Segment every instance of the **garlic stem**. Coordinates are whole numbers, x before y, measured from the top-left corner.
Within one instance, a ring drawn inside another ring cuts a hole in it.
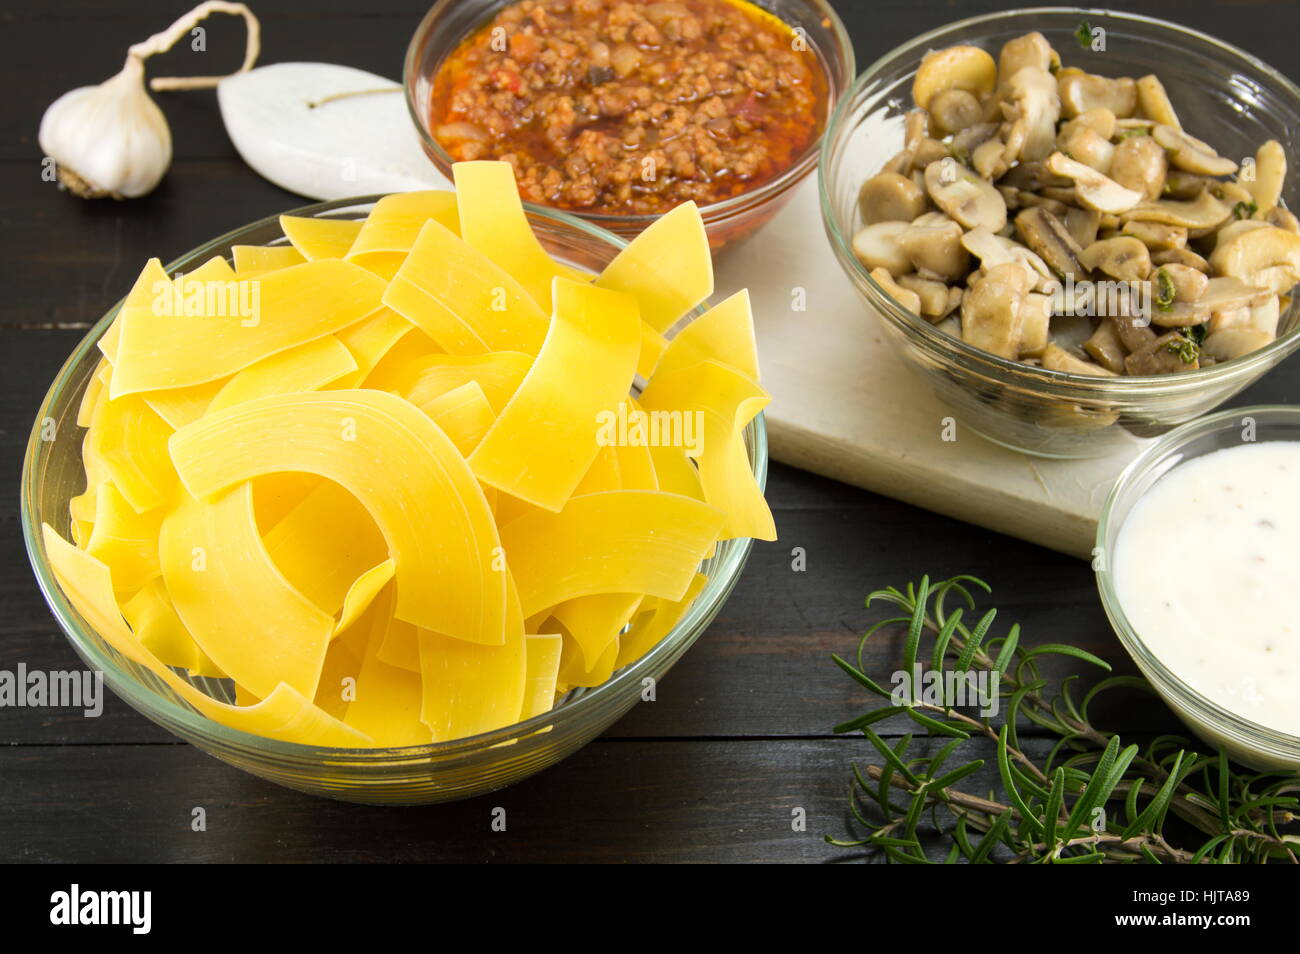
[[[127,57],[141,62],[151,56],[168,51],[189,33],[192,28],[213,13],[225,13],[244,17],[247,29],[247,41],[244,61],[236,73],[246,72],[252,68],[260,52],[260,22],[245,4],[213,0],[207,0],[193,10],[179,18],[168,28],[129,48]],[[225,76],[200,76],[196,77],[161,77],[150,80],[150,87],[155,91],[200,89],[215,87]]]

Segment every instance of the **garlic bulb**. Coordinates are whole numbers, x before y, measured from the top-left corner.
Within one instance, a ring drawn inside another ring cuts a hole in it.
[[[246,5],[218,0],[207,0],[163,31],[130,48],[122,71],[97,86],[80,87],[63,95],[48,107],[40,124],[39,143],[46,156],[55,160],[61,184],[82,198],[135,198],[151,192],[163,178],[172,160],[171,132],[162,112],[149,95],[144,84],[144,60],[171,48],[211,13],[219,12],[243,16],[247,27],[247,43],[244,62],[237,73],[252,69],[260,49],[260,24]],[[224,77],[155,78],[150,85],[155,90],[212,88]]]
[[[152,192],[167,171],[172,157],[171,131],[162,112],[148,94],[143,83],[144,70],[142,61],[130,56],[120,73],[97,86],[82,87],[64,94],[47,109],[40,126],[39,143],[42,150],[57,163],[60,181],[82,198],[133,198]]]

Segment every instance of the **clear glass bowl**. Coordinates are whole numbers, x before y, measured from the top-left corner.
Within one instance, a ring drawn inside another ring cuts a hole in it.
[[[902,147],[904,116],[912,107],[911,84],[924,52],[960,43],[983,47],[995,57],[1005,41],[1035,30],[1044,33],[1067,65],[1110,76],[1158,75],[1191,132],[1227,156],[1250,157],[1266,139],[1279,139],[1293,163],[1282,195],[1289,208],[1300,208],[1300,178],[1293,169],[1300,154],[1300,89],[1280,73],[1241,50],[1181,26],[1141,16],[1110,11],[1056,8],[1009,11],[963,20],[915,38],[870,65],[841,100],[824,139],[819,181],[823,220],[835,255],[869,310],[875,313],[901,360],[917,372],[964,425],[996,443],[1031,454],[1061,458],[1101,457],[1129,443],[1127,433],[1153,437],[1211,410],[1247,386],[1300,347],[1300,302],[1293,303],[1280,322],[1278,339],[1254,353],[1223,364],[1177,375],[1104,378],[1053,371],[993,356],[943,332],[900,306],[869,274],[852,253],[851,238],[860,224],[857,206],[858,187]],[[1083,19],[1107,31],[1105,53],[1082,51],[1073,34]]]
[[[443,62],[468,35],[516,0],[438,0],[419,24],[408,46],[403,73],[407,106],[425,152],[442,173],[450,177],[453,160],[429,129],[434,78]],[[811,143],[797,162],[782,174],[754,190],[700,208],[711,245],[715,252],[748,236],[772,218],[792,198],[794,187],[804,180],[818,162],[820,139]],[[828,87],[828,115],[856,73],[853,45],[840,19],[827,0],[753,0],[761,7],[791,26],[802,29],[822,65]],[[575,211],[581,218],[629,239],[636,236],[659,217],[655,215],[609,215]]]
[[[598,688],[573,690],[553,711],[501,730],[451,742],[404,748],[366,749],[325,748],[277,741],[229,728],[198,714],[147,669],[121,656],[71,607],[54,578],[42,543],[41,524],[48,523],[69,539],[69,499],[84,488],[80,430],[75,421],[81,395],[101,356],[96,344],[121,307],[120,301],[87,334],[60,370],[39,411],[26,450],[21,491],[21,516],[28,554],[43,594],[73,647],[89,668],[102,671],[109,688],[148,718],[215,757],[251,773],[293,789],[343,800],[379,804],[425,804],[470,797],[508,786],[563,759],[606,729],[637,702],[647,679],[659,680],[706,629],[730,594],[747,559],[753,541],[742,539],[724,541],[700,569],[710,579],[680,623],[641,660],[619,671]],[[595,271],[609,261],[627,243],[609,233],[564,213],[527,206],[530,223],[547,250],[565,263]],[[188,272],[215,254],[229,258],[231,246],[242,244],[281,244],[285,239],[276,217],[270,217],[218,238],[167,265],[169,273]],[[331,201],[292,211],[292,215],[355,218],[364,217],[379,196]],[[760,486],[765,484],[768,457],[765,427],[760,414],[744,433],[750,462]],[[182,669],[179,674],[219,700],[233,702],[233,685],[227,680],[189,678]],[[43,424],[53,420],[59,440],[41,440]]]
[[[1111,559],[1123,523],[1137,501],[1159,480],[1182,463],[1225,448],[1241,446],[1243,428],[1252,420],[1256,441],[1300,441],[1300,407],[1274,405],[1224,410],[1173,430],[1148,446],[1122,473],[1103,507],[1097,530],[1097,581],[1104,609],[1121,642],[1144,675],[1178,717],[1211,747],[1223,746],[1238,763],[1261,769],[1300,772],[1300,737],[1281,732],[1235,715],[1188,685],[1154,656],[1128,619],[1118,598]]]

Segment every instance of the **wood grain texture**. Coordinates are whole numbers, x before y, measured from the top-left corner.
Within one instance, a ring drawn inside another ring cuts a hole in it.
[[[865,696],[828,661],[830,652],[851,653],[873,613],[861,605],[866,591],[920,576],[978,573],[994,584],[1000,628],[1019,620],[1031,641],[1073,641],[1131,672],[1098,606],[1091,572],[1078,560],[833,481],[775,465],[769,487],[781,540],[756,546],[742,582],[712,628],[662,683],[656,703],[639,705],[602,738],[557,767],[507,791],[472,801],[423,809],[378,809],[312,799],[246,776],[179,742],[112,697],[98,720],[54,710],[0,708],[0,861],[764,861],[821,862],[849,859],[823,844],[822,834],[844,835],[849,762],[868,757],[863,740],[831,737],[830,727],[861,710]],[[73,668],[77,660],[44,604],[26,561],[17,512],[22,451],[45,389],[85,328],[118,299],[147,255],[171,258],[227,230],[302,203],[243,167],[224,136],[211,92],[162,96],[174,134],[178,159],[158,192],[131,203],[82,203],[41,181],[35,131],[45,103],[72,86],[100,80],[118,68],[124,50],[191,6],[183,0],[110,5],[88,0],[61,0],[0,11],[10,54],[3,68],[23,91],[0,102],[0,183],[8,199],[0,216],[0,249],[6,299],[0,323],[0,667]],[[259,0],[266,62],[305,59],[342,62],[395,77],[409,33],[427,8],[426,0],[375,0],[371,2]],[[1286,65],[1300,12],[1291,4],[1162,1],[1118,6],[1174,18],[1247,47],[1268,61]],[[862,66],[916,32],[1003,4],[933,0],[836,3],[856,41]],[[213,19],[204,56],[180,49],[155,65],[154,74],[214,72],[238,60],[243,41],[238,25]],[[1116,705],[1107,722],[1128,733],[1166,732],[1175,723],[1157,702]],[[1297,400],[1294,364],[1239,400]],[[866,659],[883,678],[897,666],[897,636],[873,642]],[[489,831],[489,811],[507,808],[507,832]],[[791,809],[807,810],[807,832],[791,831]],[[191,811],[206,809],[208,831],[190,831]],[[807,571],[792,570],[791,549],[806,550]]]

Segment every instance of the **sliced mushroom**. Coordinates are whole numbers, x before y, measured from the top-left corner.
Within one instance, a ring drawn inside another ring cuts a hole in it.
[[[1194,343],[1180,332],[1174,331],[1157,337],[1140,349],[1131,353],[1125,360],[1125,367],[1128,375],[1159,375],[1192,371],[1200,366]]]
[[[1068,118],[1073,118],[1091,109],[1098,108],[1107,108],[1118,118],[1132,117],[1137,107],[1137,92],[1135,80],[1128,77],[1114,79],[1087,73],[1077,69],[1061,69],[1057,75],[1058,90],[1064,115]]]
[[[900,221],[889,221],[871,224],[859,230],[853,237],[852,248],[857,259],[869,270],[882,268],[894,275],[900,275],[912,271],[913,267],[910,258],[899,245],[897,239],[909,227],[909,223]]]
[[[1239,309],[1247,309],[1253,304],[1263,302],[1268,293],[1235,278],[1223,276],[1208,279],[1204,288],[1195,300],[1174,300],[1172,304],[1162,308],[1158,303],[1151,316],[1153,324],[1165,327],[1184,327],[1209,321],[1216,312],[1227,312]]]
[[[980,177],[989,180],[998,178],[1008,170],[1009,164],[1006,154],[1006,146],[999,138],[984,141],[971,152],[971,164]]]
[[[1176,264],[1186,265],[1208,275],[1210,268],[1208,261],[1198,254],[1186,248],[1171,248],[1156,253],[1152,255],[1153,266]]]
[[[956,133],[980,122],[983,115],[983,108],[977,96],[969,90],[958,88],[950,88],[938,92],[931,98],[929,106],[931,135],[940,138]]]
[[[1023,323],[1021,308],[1028,290],[1022,267],[1016,264],[1006,264],[993,267],[964,294],[961,307],[963,341],[1003,358],[1014,359],[1018,357]]]
[[[988,182],[952,159],[948,158],[928,165],[924,171],[927,190],[936,205],[966,229],[984,226],[995,233],[1006,225],[1007,212],[1006,205],[1000,193]]]
[[[1238,278],[1248,285],[1281,294],[1300,282],[1300,235],[1269,225],[1264,227],[1243,231],[1220,243],[1209,257],[1210,264],[1220,275]]]
[[[1154,127],[1152,135],[1155,141],[1169,152],[1169,160],[1172,165],[1191,173],[1213,176],[1229,175],[1237,172],[1237,165],[1233,160],[1219,156],[1211,146],[1174,126],[1159,124]]]
[[[1202,350],[1217,362],[1227,361],[1244,356],[1258,350],[1273,341],[1275,336],[1247,326],[1234,326],[1210,333],[1201,345]]]
[[[1115,376],[1114,372],[1102,366],[1075,356],[1052,342],[1044,350],[1041,357],[1042,366],[1048,369],[1067,373],[1106,377]]]
[[[1265,214],[1264,220],[1270,224],[1290,232],[1300,234],[1300,222],[1294,214],[1282,206],[1276,206]]]
[[[1264,301],[1257,304],[1252,304],[1250,308],[1249,323],[1251,327],[1275,337],[1278,330],[1281,310],[1279,296],[1271,295]]]
[[[1082,346],[1098,364],[1117,375],[1124,373],[1124,359],[1127,353],[1122,341],[1114,319],[1107,318],[1101,321],[1094,333]]]
[[[1016,228],[1024,243],[1040,257],[1058,276],[1079,278],[1086,276],[1086,270],[1080,261],[1081,249],[1058,218],[1043,208],[1030,208],[1020,211],[1015,220]]]
[[[1052,313],[1051,298],[1045,295],[1031,292],[1026,295],[1021,307],[1021,334],[1019,346],[1019,355],[1021,359],[1040,356],[1050,342],[1050,325]]]
[[[918,143],[913,158],[913,171],[926,169],[931,163],[950,158],[950,151],[948,146],[941,141],[927,137]]]
[[[1048,170],[1044,161],[1023,161],[1011,169],[1000,179],[1000,184],[1014,187],[1020,190],[1032,192],[1048,187],[1059,186],[1069,186],[1073,183],[1069,178],[1055,175]]]
[[[1139,239],[1129,236],[1119,236],[1095,242],[1080,253],[1078,258],[1083,267],[1091,271],[1100,271],[1118,280],[1134,283],[1145,279],[1151,268],[1150,252]]]
[[[1150,326],[1150,318],[1134,314],[1112,316],[1109,320],[1115,325],[1117,334],[1125,348],[1130,352],[1136,352],[1142,350],[1155,340],[1157,336]]]
[[[912,93],[914,102],[922,109],[927,109],[932,98],[940,92],[951,89],[960,89],[982,96],[993,91],[997,77],[997,67],[992,57],[980,47],[959,45],[927,53],[922,60],[913,83]]]
[[[1094,210],[1073,207],[1067,210],[1064,220],[1065,227],[1077,245],[1081,248],[1086,247],[1096,241],[1100,224],[1101,214]]]
[[[1251,214],[1248,210],[1255,206],[1254,196],[1245,186],[1234,182],[1215,180],[1209,188],[1212,194],[1221,201],[1233,208],[1235,215],[1244,218],[1249,218]]]
[[[1064,201],[1041,194],[1030,192],[1018,192],[1017,197],[1017,207],[1022,208],[1041,208],[1060,218],[1064,218],[1070,207]]]
[[[1068,136],[1075,130],[1081,127],[1091,128],[1104,138],[1110,140],[1115,136],[1117,125],[1117,120],[1115,116],[1108,108],[1098,107],[1087,111],[1061,125],[1059,136]]]
[[[1203,190],[1196,198],[1188,201],[1165,199],[1142,203],[1121,214],[1124,221],[1148,221],[1183,227],[1192,230],[1212,229],[1222,224],[1231,216],[1231,209],[1217,199],[1207,190]]]
[[[1220,181],[1210,177],[1190,173],[1179,169],[1171,168],[1167,172],[1165,182],[1161,194],[1161,198],[1179,200],[1189,200],[1196,199],[1202,191],[1213,188]]]
[[[1079,201],[1082,205],[1100,212],[1118,214],[1134,208],[1142,199],[1142,195],[1121,185],[1095,170],[1056,151],[1047,160],[1047,167],[1051,172],[1073,179]]]
[[[893,237],[893,241],[902,251],[917,270],[927,272],[940,277],[947,281],[957,281],[965,277],[969,266],[969,258],[962,244],[963,230],[959,224],[940,213],[930,213],[919,218]]]
[[[1227,222],[1214,232],[1214,248],[1231,240],[1242,233],[1256,229],[1269,227],[1269,223],[1261,220],[1246,219]]]
[[[1083,125],[1063,130],[1056,142],[1063,153],[1105,175],[1109,173],[1117,147],[1111,143],[1109,139],[1090,126]]]
[[[912,292],[917,296],[919,304],[919,314],[933,321],[947,314],[949,309],[947,307],[949,298],[947,285],[940,281],[924,278],[913,274],[900,276],[897,280],[898,285]]]
[[[900,306],[918,316],[922,315],[920,298],[917,293],[898,284],[890,273],[883,268],[876,268],[871,270],[870,275]]]
[[[1163,84],[1153,73],[1139,78],[1136,82],[1136,88],[1139,110],[1143,116],[1157,123],[1181,129],[1181,125]]]
[[[1029,67],[1049,72],[1060,63],[1059,57],[1044,36],[1037,31],[1007,41],[1003,46],[998,57],[998,82],[999,92],[1005,91],[1011,78],[1022,69]]]
[[[1154,222],[1130,221],[1123,224],[1121,232],[1139,239],[1154,253],[1171,249],[1177,249],[1186,247],[1188,235],[1187,229]]]
[[[883,172],[867,180],[859,190],[859,207],[864,225],[870,225],[884,221],[911,221],[924,213],[928,204],[924,191],[909,177],[893,172]]]
[[[1172,300],[1186,302],[1196,302],[1204,296],[1208,288],[1210,279],[1202,272],[1189,266],[1180,264],[1167,264],[1159,267],[1156,271],[1155,280],[1158,292],[1165,282],[1172,291]]]
[[[1047,70],[1031,66],[1022,68],[1009,79],[1005,95],[1009,105],[1003,107],[1010,125],[1002,131],[1007,146],[1004,155],[1008,163],[1017,160],[1038,160],[1050,155],[1055,147],[1056,124],[1060,117],[1060,103],[1055,79]]]
[[[1141,194],[1145,200],[1155,200],[1161,196],[1168,170],[1168,161],[1166,151],[1151,136],[1134,136],[1123,139],[1115,148],[1108,174],[1115,181],[1124,187]]]
[[[971,156],[979,146],[991,140],[996,138],[1000,124],[991,122],[983,122],[967,127],[954,135],[951,140],[950,149],[951,154],[960,161],[965,157]]]
[[[1285,151],[1277,140],[1269,140],[1260,146],[1256,152],[1254,176],[1252,180],[1243,183],[1253,197],[1259,212],[1267,213],[1278,206],[1286,176],[1287,164]]]

